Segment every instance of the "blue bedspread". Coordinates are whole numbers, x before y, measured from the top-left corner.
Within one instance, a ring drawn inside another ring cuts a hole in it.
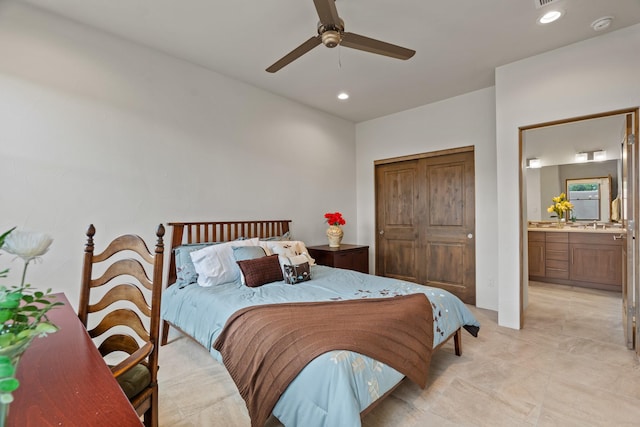
[[[211,347],[230,316],[239,309],[249,306],[282,302],[304,302],[389,297],[414,293],[425,293],[432,303],[434,316],[434,348],[463,325],[480,326],[474,316],[459,299],[446,291],[389,278],[380,277],[347,270],[321,266],[311,266],[312,280],[292,286],[279,281],[256,288],[250,288],[237,282],[205,288],[194,284],[181,288],[172,285],[163,292],[161,316],[194,338],[222,363],[220,354]],[[285,426],[325,427],[344,426],[360,426],[360,412],[404,378],[399,372],[369,357],[349,351],[333,351],[324,354],[312,361],[289,386],[274,408],[273,413]]]

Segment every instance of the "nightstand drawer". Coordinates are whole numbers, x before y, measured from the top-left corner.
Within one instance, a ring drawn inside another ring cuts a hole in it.
[[[317,264],[338,268],[348,269],[365,273],[369,273],[368,250],[368,246],[351,245],[347,244],[341,244],[340,247],[334,248],[327,245],[307,247],[311,257],[314,258]]]

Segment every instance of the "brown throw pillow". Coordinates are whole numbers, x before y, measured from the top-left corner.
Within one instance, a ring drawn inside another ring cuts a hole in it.
[[[250,287],[257,287],[269,283],[283,280],[283,276],[279,261],[278,254],[249,260],[236,261],[243,274],[245,279],[245,284]]]

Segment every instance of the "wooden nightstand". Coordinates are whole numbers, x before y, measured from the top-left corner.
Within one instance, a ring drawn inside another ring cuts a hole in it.
[[[322,265],[339,268],[348,269],[365,273],[369,273],[368,246],[346,244],[342,244],[336,248],[325,245],[307,247],[310,255],[315,259],[317,264]]]

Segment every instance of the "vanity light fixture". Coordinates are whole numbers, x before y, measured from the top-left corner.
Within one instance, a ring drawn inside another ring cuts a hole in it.
[[[576,153],[576,162],[600,161],[606,160],[606,150],[599,150],[587,151]]]
[[[526,160],[526,167],[531,168],[540,168],[541,166],[541,159],[537,158],[531,158]]]
[[[538,18],[537,23],[543,25],[551,23],[557,20],[563,16],[564,15],[564,11],[559,9],[554,9],[556,10],[551,10],[545,13],[541,16]]]

